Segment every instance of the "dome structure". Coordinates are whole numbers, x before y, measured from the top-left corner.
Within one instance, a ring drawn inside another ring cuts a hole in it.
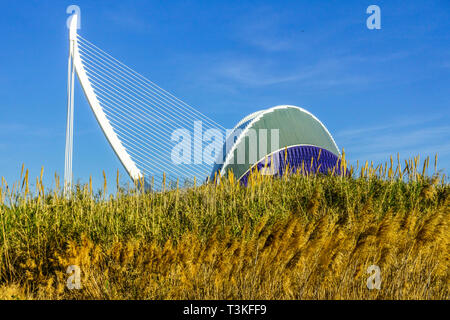
[[[270,175],[282,175],[287,169],[296,171],[301,169],[305,172],[316,172],[327,173],[332,170],[340,174],[340,152],[333,138],[321,121],[305,109],[289,105],[281,105],[253,113],[244,118],[236,125],[228,136],[223,146],[222,153],[216,161],[211,175],[211,179],[218,175],[223,176],[232,171],[234,176],[242,183],[246,184],[250,173],[256,169]]]

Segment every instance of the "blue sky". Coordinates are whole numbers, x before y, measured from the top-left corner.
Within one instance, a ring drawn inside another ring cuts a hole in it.
[[[46,186],[51,187],[54,173],[63,174],[64,160],[68,36],[66,26],[66,6],[75,4],[81,7],[82,28],[80,34],[227,128],[232,128],[236,122],[249,113],[280,104],[298,105],[312,112],[326,125],[338,144],[352,161],[372,160],[376,163],[387,161],[389,155],[399,153],[403,158],[438,154],[439,166],[447,175],[450,170],[450,1],[228,1],[2,1],[0,25],[1,47],[0,56],[0,174],[10,183],[18,180],[22,163],[36,176],[44,165]],[[78,85],[75,97],[74,177],[76,181],[86,182],[91,174],[98,187],[104,169],[111,182],[115,180],[115,172],[119,168],[122,181],[127,181],[127,176],[106,141]],[[366,7],[376,3],[381,9],[381,30],[369,30],[366,26]]]

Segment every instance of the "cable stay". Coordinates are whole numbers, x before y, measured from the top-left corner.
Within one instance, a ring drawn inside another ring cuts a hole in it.
[[[67,122],[65,160],[65,193],[69,194],[72,184],[73,128],[74,98],[74,82],[76,73],[89,104],[103,133],[120,161],[133,181],[144,181],[147,188],[158,190],[179,184],[192,183],[195,179],[200,182],[206,180],[212,170],[213,164],[202,161],[193,161],[192,153],[198,160],[198,146],[203,153],[203,131],[215,128],[224,138],[225,128],[196,109],[173,95],[84,38],[77,34],[77,15],[73,14],[70,23],[69,41]],[[188,139],[188,150],[182,150],[190,156],[190,160],[183,164],[172,159],[174,146],[182,142],[179,135],[175,134],[181,132],[189,135],[181,139]],[[201,124],[201,132],[195,131],[195,124]]]

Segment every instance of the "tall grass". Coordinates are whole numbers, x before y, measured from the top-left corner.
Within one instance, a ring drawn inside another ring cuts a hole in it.
[[[3,178],[0,190],[0,298],[37,299],[442,299],[449,299],[449,186],[444,176],[439,176],[436,166],[432,175],[428,177],[429,158],[419,166],[419,158],[395,164],[391,157],[389,162],[375,167],[368,163],[352,168],[349,176],[292,174],[276,179],[254,173],[250,178],[248,187],[240,186],[231,175],[219,183],[147,193],[140,188],[120,188],[116,181],[116,195],[108,195],[106,178],[102,190],[94,194],[91,184],[77,185],[71,197],[64,197],[57,176],[54,190],[45,190],[41,175],[37,178],[35,193],[30,193],[28,171],[22,169],[21,182],[10,187]],[[69,290],[66,286],[68,265],[80,265],[82,290]],[[381,268],[381,290],[368,290],[366,268],[374,264]]]

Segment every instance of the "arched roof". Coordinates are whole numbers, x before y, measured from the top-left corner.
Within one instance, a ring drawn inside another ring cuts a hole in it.
[[[329,132],[319,119],[305,109],[296,106],[288,105],[282,105],[255,112],[243,118],[235,127],[232,133],[227,139],[232,146],[224,158],[223,164],[215,164],[211,177],[213,178],[216,172],[220,171],[222,177],[230,168],[238,179],[246,172],[252,164],[248,156],[249,152],[248,139],[251,129],[253,129],[257,132],[261,129],[267,129],[267,148],[260,150],[260,143],[258,137],[258,155],[263,157],[272,152],[271,138],[271,129],[279,129],[279,148],[289,147],[297,145],[309,145],[319,147],[328,150],[337,156],[341,156],[339,150],[334,140]],[[238,148],[244,148],[246,157],[245,163],[235,163]],[[227,147],[224,145],[224,154]],[[231,141],[234,137],[235,141]]]

